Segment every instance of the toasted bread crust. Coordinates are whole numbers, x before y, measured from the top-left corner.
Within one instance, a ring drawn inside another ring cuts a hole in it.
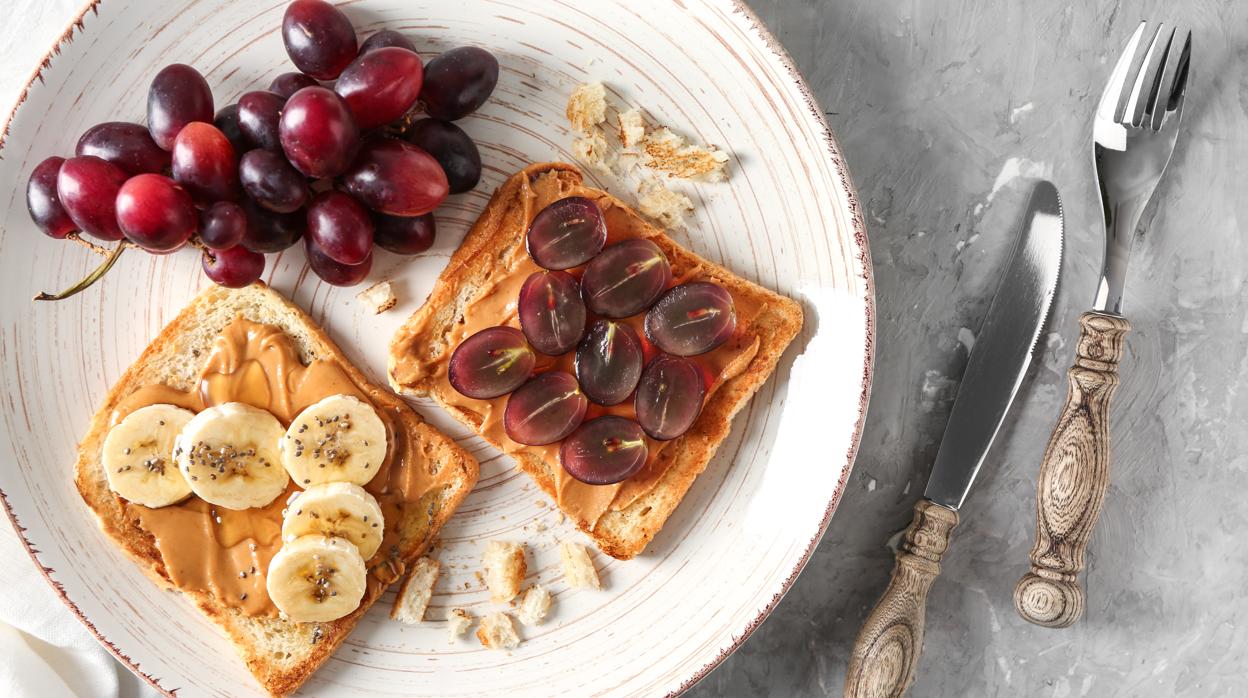
[[[209,288],[198,296],[165,327],[111,389],[91,421],[90,429],[79,445],[74,481],[83,499],[96,515],[102,529],[161,587],[173,586],[152,535],[125,516],[118,498],[108,487],[99,456],[111,412],[122,399],[143,386],[158,383],[188,389],[215,337],[228,321],[240,316],[256,322],[277,325],[293,338],[305,362],[311,357],[333,358],[355,382],[368,386],[371,400],[411,411],[398,397],[372,384],[305,312],[265,285],[258,283],[244,289]],[[219,604],[210,593],[183,591],[206,616],[223,629],[250,670],[268,693],[276,696],[292,693],[332,654],[385,589],[371,584],[358,609],[349,615],[329,623],[296,623],[285,619],[250,617]],[[400,558],[408,564],[426,551],[434,536],[478,480],[478,462],[447,437],[421,420],[409,438],[426,445],[424,452],[441,468],[452,468],[455,475],[450,484],[425,495],[435,512],[431,521],[420,522],[418,530],[406,530],[400,545]]]
[[[592,529],[577,523],[605,553],[619,559],[628,559],[642,552],[684,496],[695,478],[703,471],[730,430],[732,418],[773,372],[782,353],[802,327],[802,309],[796,302],[746,280],[684,249],[660,230],[647,223],[623,203],[600,191],[593,195],[607,197],[663,250],[675,268],[701,267],[699,276],[723,285],[736,299],[747,299],[762,308],[755,319],[738,329],[760,338],[759,351],[743,372],[727,381],[712,395],[692,429],[667,447],[675,456],[654,489],[623,509],[606,513]],[[429,365],[448,361],[454,347],[448,346],[448,338],[467,307],[495,271],[506,252],[524,243],[525,229],[504,224],[512,207],[521,205],[523,184],[545,176],[556,177],[561,187],[571,190],[583,187],[581,174],[574,166],[562,163],[544,163],[531,165],[507,180],[497,191],[440,276],[426,303],[397,330],[390,347],[390,385],[406,395],[434,398],[458,420],[475,429],[479,421],[472,413],[449,404],[439,383],[430,375],[407,381],[395,375],[396,362],[405,356]],[[556,501],[554,470],[560,464],[545,462],[534,449],[522,448],[513,455],[520,468],[533,477],[546,494]]]

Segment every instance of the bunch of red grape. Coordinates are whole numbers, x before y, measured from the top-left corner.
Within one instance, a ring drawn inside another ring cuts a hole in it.
[[[713,282],[695,281],[674,284],[668,257],[653,241],[637,237],[606,246],[607,232],[603,213],[592,199],[570,196],[550,204],[536,214],[525,236],[529,255],[542,270],[529,275],[520,289],[517,306],[520,329],[502,325],[481,330],[463,340],[451,355],[447,379],[458,392],[472,399],[495,399],[509,394],[502,423],[509,438],[518,443],[537,446],[562,442],[559,453],[563,468],[576,479],[595,485],[615,484],[637,473],[649,459],[648,438],[661,442],[683,436],[700,414],[712,377],[694,357],[715,350],[736,333],[736,309],[731,293]],[[548,368],[539,371],[539,356],[569,358],[571,362],[541,360]],[[632,398],[630,417],[613,406],[624,405]]]
[[[92,127],[79,138],[74,158],[48,157],[33,170],[27,188],[28,209],[37,227],[58,240],[84,232],[100,240],[120,242],[103,269],[129,244],[155,254],[167,254],[190,244],[201,247],[205,274],[217,284],[238,288],[261,278],[266,254],[281,251],[303,239],[310,268],[329,284],[348,286],[361,282],[371,269],[374,245],[397,254],[418,254],[433,245],[436,228],[432,212],[448,195],[473,189],[481,178],[480,152],[467,134],[452,122],[476,111],[492,93],[498,79],[499,63],[488,51],[474,47],[451,48],[424,65],[411,40],[392,30],[380,30],[359,45],[350,19],[326,0],[295,0],[286,9],[281,30],[287,53],[299,71],[278,75],[267,89],[249,92],[214,114],[213,94],[205,78],[189,65],[168,65],[155,76],[148,95],[147,125],[112,121]]]

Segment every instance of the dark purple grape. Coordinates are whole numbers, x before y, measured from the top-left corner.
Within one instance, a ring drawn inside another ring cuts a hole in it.
[[[377,127],[400,118],[415,104],[423,82],[423,65],[419,56],[413,51],[396,47],[386,47],[361,54],[343,71],[335,84],[335,90],[351,108],[360,129],[367,129]]]
[[[319,80],[334,80],[357,55],[357,43],[354,29],[349,19],[333,5],[323,0],[296,0],[287,7],[282,21],[282,34],[286,50],[293,63],[302,72]]]
[[[200,73],[190,66],[182,64],[172,64],[162,69],[154,78],[149,91],[147,107],[148,129],[157,146],[170,151],[177,135],[186,124],[197,121],[211,124],[214,117],[213,98],[209,84]]]
[[[172,177],[189,192],[197,204],[204,205],[223,200],[237,200],[239,193],[238,162],[235,150],[225,134],[210,123],[192,122],[184,127],[175,139],[172,154]]]
[[[62,239],[77,230],[77,226],[61,204],[57,192],[57,180],[64,158],[53,156],[44,160],[32,171],[27,188],[27,202],[29,214],[37,226],[47,235],[56,239]]]
[[[606,320],[598,320],[590,328],[587,334],[578,346],[575,359],[576,374],[582,388],[591,401],[601,405],[616,405],[626,400],[636,387],[641,375],[644,361],[644,352],[640,338],[630,326],[621,322]]]
[[[172,179],[158,174],[145,173],[130,178],[122,186],[116,198],[116,215],[118,223],[127,239],[147,251],[156,254],[163,254],[175,251],[185,245],[196,231],[198,220],[197,213],[190,195]]]
[[[320,278],[331,285],[343,287],[356,285],[366,278],[371,269],[373,258],[370,250],[362,263],[355,265],[346,265],[331,259],[309,236],[305,241],[305,249],[310,268]]]
[[[613,318],[623,318],[637,314],[654,304],[671,282],[672,276],[670,265],[662,250],[651,240],[638,238],[623,241],[606,248],[589,263],[582,277],[582,289],[587,307],[594,313]]]
[[[57,192],[60,203],[77,228],[100,239],[108,241],[122,240],[123,234],[117,222],[115,205],[118,192],[127,179],[125,173],[113,164],[94,156],[80,156],[64,160],[57,177]]]
[[[201,211],[199,215],[199,237],[204,246],[214,250],[225,250],[240,244],[245,236],[247,228],[247,220],[245,212],[241,206],[234,202],[223,201],[215,203]]]
[[[351,163],[359,144],[359,131],[348,106],[336,93],[323,87],[307,87],[297,92],[288,100],[282,113],[279,127],[282,149],[294,167],[307,176],[319,178],[336,176],[344,172]]]
[[[635,421],[620,416],[606,415],[587,422],[565,439],[560,449],[560,460],[564,469],[577,480],[593,485],[608,485],[620,482],[636,474],[646,463],[649,451],[643,430]]]
[[[452,123],[435,119],[422,119],[414,124],[405,134],[407,140],[427,151],[437,160],[446,174],[451,194],[463,193],[474,188],[480,180],[482,168],[480,153],[476,145],[464,130]]]
[[[138,124],[123,122],[108,122],[95,125],[81,135],[74,154],[95,156],[110,162],[130,176],[145,173],[164,173],[170,166],[170,154],[156,144],[147,128]]]
[[[279,213],[266,209],[244,195],[240,202],[246,214],[247,222],[246,232],[240,245],[255,252],[266,253],[279,252],[288,248],[302,238],[306,227],[306,218],[302,210],[291,213]]]
[[[441,204],[448,194],[448,183],[445,174],[435,159],[425,151],[407,142],[390,138],[376,138],[366,142],[342,179],[343,187],[359,201],[374,211],[395,216],[418,216],[429,212]]]
[[[309,194],[305,179],[281,154],[262,149],[255,149],[244,154],[239,164],[238,172],[244,190],[255,202],[268,209],[280,213],[290,213],[299,209],[308,201]]]
[[[588,198],[575,196],[558,200],[548,205],[536,214],[527,231],[526,242],[528,253],[538,265],[550,270],[563,270],[585,264],[602,251],[606,240],[607,230],[601,210],[595,202]]]
[[[237,153],[243,153],[252,148],[250,142],[242,130],[239,115],[239,108],[237,104],[230,104],[218,111],[212,123],[227,137]]]
[[[248,149],[259,148],[281,153],[282,149],[279,130],[282,111],[287,99],[273,92],[267,91],[252,91],[241,96],[238,103],[239,125],[250,146]]]
[[[572,374],[561,371],[549,371],[532,378],[509,396],[504,413],[504,428],[509,438],[521,444],[538,446],[558,442],[570,434],[583,422],[588,406],[588,401]]]
[[[396,254],[411,255],[426,251],[431,247],[436,237],[436,223],[432,213],[411,217],[391,216],[374,212],[372,216],[374,224],[374,244]]]
[[[731,338],[736,328],[736,315],[732,296],[722,286],[709,282],[691,282],[674,287],[665,293],[647,314],[644,326],[647,337],[663,351],[678,356],[693,356],[711,351]]]
[[[586,312],[575,277],[564,271],[540,271],[529,276],[521,287],[518,300],[518,313],[522,330],[534,349],[544,354],[557,356],[572,350],[585,334]]]
[[[488,98],[497,84],[499,72],[498,60],[489,52],[479,47],[467,46],[449,50],[432,59],[426,67],[424,85],[420,97],[429,116],[444,120],[456,120],[476,111]]]
[[[274,78],[269,87],[268,91],[287,99],[299,90],[305,87],[318,86],[319,84],[317,80],[305,74],[296,72],[289,72],[281,74]]]
[[[202,265],[206,276],[219,285],[231,288],[241,288],[258,280],[262,275],[265,264],[265,258],[263,254],[251,251],[238,245],[224,250],[204,250],[202,256]]]
[[[401,33],[393,30],[383,29],[369,36],[360,46],[359,53],[361,55],[380,48],[391,47],[404,48],[414,53],[418,53],[414,43]]]
[[[340,264],[355,265],[363,263],[371,254],[374,239],[372,221],[367,210],[347,194],[338,191],[330,190],[318,194],[308,207],[307,214],[308,221],[307,232],[310,241],[314,242],[321,251]]]
[[[448,367],[448,380],[456,390],[467,397],[475,399],[492,399],[516,390],[528,380],[536,363],[536,355],[527,343],[522,332],[512,327],[498,326],[482,330],[462,341],[452,354]]]
[[[637,420],[647,434],[657,440],[670,440],[683,435],[694,423],[701,412],[706,389],[701,368],[691,359],[663,354],[658,356],[647,364],[637,387],[634,404]]]

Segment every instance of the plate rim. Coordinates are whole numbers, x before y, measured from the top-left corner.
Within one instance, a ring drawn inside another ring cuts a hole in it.
[[[735,634],[731,643],[666,695],[675,698],[701,681],[744,644],[757,628],[768,618],[791,588],[812,557],[838,507],[860,448],[874,375],[875,352],[875,281],[865,222],[856,188],[844,159],[841,147],[816,97],[788,51],[745,0],[704,0],[728,8],[733,13],[742,15],[753,34],[785,69],[804,100],[807,111],[815,120],[825,144],[824,150],[846,196],[852,228],[852,239],[862,266],[865,341],[862,379],[857,418],[840,478],[815,533],[795,565],[772,598],[747,625]],[[174,697],[176,693],[164,686],[106,637],[69,597],[62,584],[51,575],[55,570],[44,565],[11,506],[6,493],[0,488],[0,500],[7,518],[28,556],[57,596],[100,644],[130,671],[164,696]],[[103,0],[88,0],[55,39],[22,87],[14,104],[0,125],[0,157],[7,142],[11,122],[24,104],[35,81],[42,80],[42,71],[50,67],[52,58],[79,33],[85,32],[84,18],[88,12],[96,13]]]

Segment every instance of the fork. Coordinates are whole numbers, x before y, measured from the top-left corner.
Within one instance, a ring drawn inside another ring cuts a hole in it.
[[[1031,569],[1018,583],[1013,594],[1016,610],[1025,620],[1047,627],[1068,627],[1082,615],[1087,599],[1076,578],[1083,568],[1087,544],[1102,507],[1109,476],[1109,406],[1119,380],[1118,365],[1130,324],[1123,314],[1123,296],[1129,255],[1136,230],[1172,155],[1179,130],[1190,65],[1191,33],[1187,29],[1142,21],[1119,58],[1099,102],[1093,124],[1094,160],[1104,218],[1105,242],[1103,269],[1092,310],[1080,316],[1081,331],[1074,364],[1068,371],[1068,397],[1044,453],[1038,485],[1036,541],[1030,555]]]

